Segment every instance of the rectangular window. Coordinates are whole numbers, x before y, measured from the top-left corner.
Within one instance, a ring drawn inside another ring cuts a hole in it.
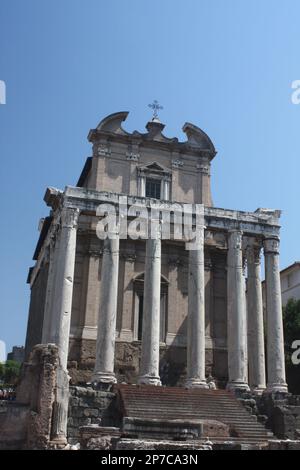
[[[147,178],[146,179],[146,197],[152,197],[150,198],[160,199],[161,195],[161,182],[159,179]]]

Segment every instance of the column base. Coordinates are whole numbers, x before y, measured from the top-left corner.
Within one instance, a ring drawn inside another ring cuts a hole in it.
[[[253,387],[251,390],[254,394],[259,396],[263,394],[266,390],[266,387],[264,386],[255,386],[257,387]]]
[[[52,449],[62,449],[68,444],[66,436],[62,435],[58,435],[56,436],[51,438],[51,439],[49,443],[49,448]]]
[[[273,383],[267,385],[267,390],[266,388],[265,393],[288,393],[288,387],[286,383]]]
[[[185,384],[185,388],[194,388],[209,389],[209,386],[206,380],[202,380],[197,378],[190,378],[186,380]]]
[[[150,385],[159,386],[163,385],[161,383],[160,377],[156,376],[158,377],[147,375],[143,375],[145,376],[140,376],[138,379],[138,384],[143,385]]]
[[[104,384],[106,385],[118,383],[114,373],[106,372],[95,372],[92,377],[91,382],[94,384]]]
[[[226,388],[227,390],[235,392],[235,391],[239,391],[243,392],[246,391],[250,391],[249,385],[247,383],[243,382],[228,382]]]

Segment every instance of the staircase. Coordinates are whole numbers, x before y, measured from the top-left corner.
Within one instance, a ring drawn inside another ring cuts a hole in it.
[[[232,442],[251,444],[267,442],[274,437],[272,433],[266,430],[264,426],[256,420],[256,416],[250,414],[231,392],[223,390],[187,389],[176,387],[159,387],[144,385],[122,385],[115,385],[115,389],[119,396],[119,411],[122,417],[137,418],[147,420],[184,420],[184,421],[204,419],[209,420],[216,420],[229,426],[230,432],[230,438],[205,436],[215,443],[226,440]]]

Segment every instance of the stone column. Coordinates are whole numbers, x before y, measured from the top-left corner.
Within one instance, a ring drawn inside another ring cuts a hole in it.
[[[160,295],[161,273],[161,237],[159,224],[158,223],[155,232],[150,235],[153,237],[146,240],[146,256],[145,265],[144,288],[143,317],[142,344],[140,370],[140,375],[138,381],[139,384],[161,385],[159,374],[159,356],[160,334]]]
[[[245,284],[243,272],[242,237],[242,232],[238,230],[229,231],[228,238],[227,281],[227,300],[228,332],[227,336],[228,364],[229,381],[227,385],[227,389],[238,389],[249,390],[247,382],[247,346],[246,341],[247,335],[246,312]]]
[[[265,269],[266,303],[267,331],[267,373],[268,379],[267,390],[270,392],[288,392],[287,388],[285,372],[285,362],[284,349],[283,330],[282,309],[281,290],[279,264],[279,239],[274,237],[269,239],[264,239]]]
[[[67,365],[69,342],[73,289],[73,284],[75,261],[77,224],[79,213],[79,209],[63,208],[61,215],[61,226],[59,244],[57,252],[55,275],[56,278],[55,297],[53,304],[53,311],[56,315],[56,333],[54,336],[54,341],[59,348],[59,352],[60,362],[63,369],[67,370]]]
[[[200,225],[197,229],[197,240],[193,243],[194,247],[189,250],[188,292],[188,306],[187,329],[187,372],[186,387],[208,388],[205,376],[205,281],[204,258],[204,227]]]
[[[98,322],[96,350],[96,360],[94,372],[92,378],[92,382],[100,384],[112,384],[117,382],[114,372],[115,346],[116,329],[117,307],[118,282],[119,262],[119,234],[114,234],[115,239],[107,237],[104,241],[101,274],[101,287],[99,311]]]
[[[146,179],[144,175],[140,173],[138,179],[138,196],[145,197],[146,193]]]
[[[163,178],[161,182],[161,199],[164,200],[169,200],[170,198],[169,191],[170,187],[170,183],[168,179],[167,178]]]
[[[52,440],[63,444],[66,440],[67,430],[67,422],[69,391],[69,379],[67,371],[67,366],[69,343],[73,289],[74,270],[75,266],[76,243],[77,225],[79,213],[79,209],[66,208],[62,208],[61,215],[61,223],[59,241],[55,258],[55,295],[52,313],[56,328],[53,338],[54,342],[58,347],[60,365],[57,371],[57,376],[56,395],[53,409],[52,428],[51,434]]]
[[[247,305],[248,309],[247,314],[248,324],[248,350],[249,372],[249,383],[252,390],[259,394],[263,392],[266,387],[265,366],[264,330],[263,317],[262,290],[261,285],[260,272],[261,268],[260,257],[261,248],[252,244],[247,247],[247,268],[248,272],[247,283]]]

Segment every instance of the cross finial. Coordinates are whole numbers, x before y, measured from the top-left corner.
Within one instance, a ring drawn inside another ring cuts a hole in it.
[[[163,106],[159,105],[158,101],[156,100],[154,100],[153,103],[147,106],[153,110],[153,115],[152,119],[157,119],[158,117],[158,111],[163,109]]]

